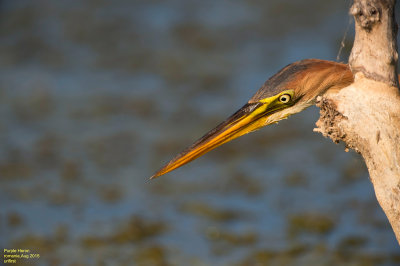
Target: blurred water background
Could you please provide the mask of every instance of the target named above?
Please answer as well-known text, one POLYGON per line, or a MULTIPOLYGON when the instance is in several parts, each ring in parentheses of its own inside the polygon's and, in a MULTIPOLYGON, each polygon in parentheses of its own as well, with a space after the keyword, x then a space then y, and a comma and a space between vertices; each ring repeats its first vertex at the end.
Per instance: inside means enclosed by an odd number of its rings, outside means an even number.
POLYGON ((33 265, 400 265, 400 250, 388 222, 378 204, 363 161, 353 152, 345 153, 343 145, 336 145, 312 131, 319 111, 314 107, 289 119, 229 143, 184 167, 154 181, 147 181, 150 175, 173 156, 243 105, 267 78, 289 63, 306 58, 336 60, 344 34, 348 31, 339 61, 347 61, 353 40, 353 25, 348 15, 349 1, 322 0, 237 0, 233 1, 155 0, 87 0, 83 1, 51 0, 2 0, 0 9, 0 248, 28 248, 42 256, 38 259, 18 262, 33 265))

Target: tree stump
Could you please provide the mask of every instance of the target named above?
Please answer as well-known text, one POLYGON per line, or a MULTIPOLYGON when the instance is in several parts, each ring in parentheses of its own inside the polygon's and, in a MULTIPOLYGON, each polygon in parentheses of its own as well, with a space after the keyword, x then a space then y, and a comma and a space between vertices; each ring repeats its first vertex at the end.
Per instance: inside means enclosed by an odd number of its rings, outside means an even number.
POLYGON ((335 94, 326 95, 318 99, 317 106, 321 108, 316 130, 336 142, 342 141, 350 148, 361 154, 367 166, 377 199, 389 220, 398 241, 400 244, 400 97, 397 74, 397 62, 398 58, 396 38, 397 32, 397 25, 394 14, 395 0, 354 0, 353 4, 350 9, 350 14, 354 16, 356 33, 354 43, 349 60, 349 64, 354 76, 354 83, 335 94))

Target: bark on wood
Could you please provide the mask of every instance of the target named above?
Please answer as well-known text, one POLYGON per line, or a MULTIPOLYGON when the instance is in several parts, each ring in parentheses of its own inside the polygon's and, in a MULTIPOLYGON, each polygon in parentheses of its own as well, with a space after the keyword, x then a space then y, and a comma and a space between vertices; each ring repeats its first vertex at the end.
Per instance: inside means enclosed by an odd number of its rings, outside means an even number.
POLYGON ((377 198, 389 221, 400 244, 400 96, 397 75, 397 46, 396 42, 397 26, 394 16, 394 10, 395 0, 354 0, 350 13, 355 17, 356 34, 354 44, 349 61, 350 66, 355 77, 354 83, 333 95, 327 95, 319 99, 318 105, 321 109, 316 131, 321 132, 324 136, 328 136, 335 142, 344 141, 347 147, 353 149, 362 155, 366 163, 377 198))

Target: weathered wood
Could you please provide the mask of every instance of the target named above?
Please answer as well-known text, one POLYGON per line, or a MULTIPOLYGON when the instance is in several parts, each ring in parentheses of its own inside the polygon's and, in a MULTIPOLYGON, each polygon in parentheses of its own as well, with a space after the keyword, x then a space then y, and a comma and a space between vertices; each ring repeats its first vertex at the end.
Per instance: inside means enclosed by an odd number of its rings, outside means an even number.
POLYGON ((384 82, 394 86, 398 86, 397 71, 397 63, 398 59, 396 38, 397 34, 397 24, 394 15, 394 10, 395 0, 355 0, 349 12, 354 16, 356 33, 354 43, 349 60, 350 66, 354 75, 358 72, 363 72, 366 77, 378 81, 384 82))
POLYGON ((397 32, 397 26, 394 15, 395 0, 355 0, 349 12, 355 17, 356 35, 349 62, 352 71, 355 76, 354 83, 335 94, 326 95, 320 99, 318 105, 321 109, 316 131, 321 132, 324 136, 328 136, 335 142, 344 141, 347 147, 353 149, 362 155, 367 166, 377 199, 389 220, 397 239, 400 244, 400 96, 397 75, 397 62, 398 58, 396 38, 397 32))

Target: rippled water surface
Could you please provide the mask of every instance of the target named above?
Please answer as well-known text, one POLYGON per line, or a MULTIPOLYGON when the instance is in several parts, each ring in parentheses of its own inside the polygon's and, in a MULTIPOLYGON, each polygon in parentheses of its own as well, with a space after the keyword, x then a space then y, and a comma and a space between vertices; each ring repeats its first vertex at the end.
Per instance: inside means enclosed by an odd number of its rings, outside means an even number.
POLYGON ((279 123, 238 139, 155 181, 149 181, 148 177, 175 154, 243 105, 266 79, 288 63, 305 58, 336 60, 343 36, 347 33, 339 60, 346 61, 352 44, 353 27, 347 14, 350 3, 332 0, 212 1, 177 0, 117 1, 89 0, 85 1, 47 0, 24 1, 4 0, 0 5, 0 239, 0 248, 27 248, 41 255, 41 259, 24 262, 36 265, 400 265, 400 250, 389 224, 377 202, 363 162, 357 154, 343 152, 344 148, 311 131, 319 113, 315 107, 279 123))

